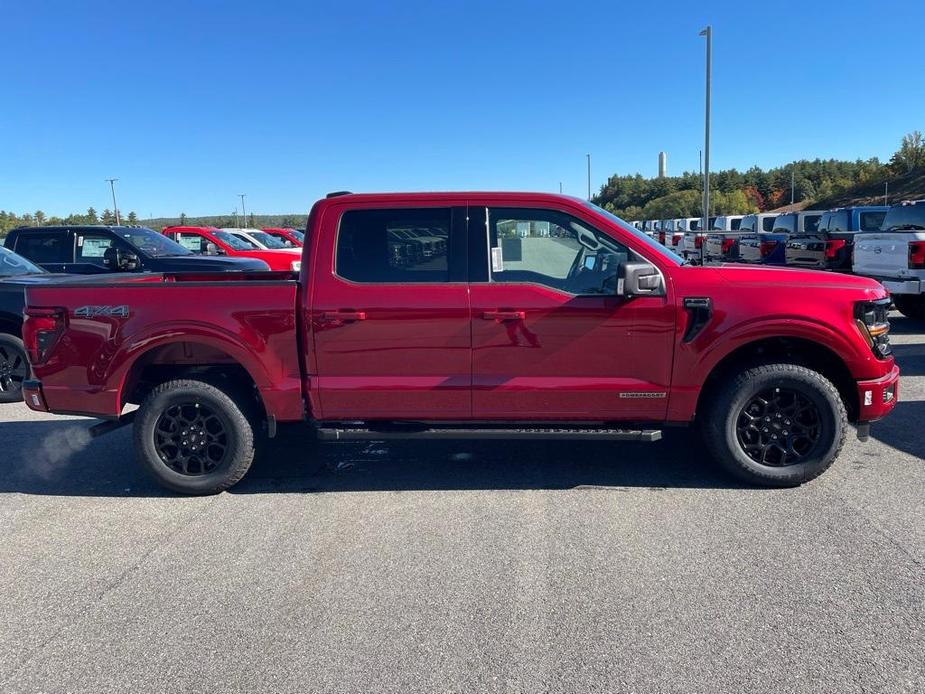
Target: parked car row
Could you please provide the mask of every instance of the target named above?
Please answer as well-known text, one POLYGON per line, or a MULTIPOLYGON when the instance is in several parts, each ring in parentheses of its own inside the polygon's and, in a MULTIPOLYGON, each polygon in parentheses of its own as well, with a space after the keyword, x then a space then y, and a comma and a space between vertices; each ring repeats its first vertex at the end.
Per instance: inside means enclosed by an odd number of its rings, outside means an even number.
POLYGON ((701 219, 649 220, 642 223, 642 230, 691 262, 739 262, 768 265, 786 265, 804 268, 851 271, 854 236, 857 232, 879 231, 889 208, 882 205, 834 209, 829 211, 811 210, 779 214, 769 213, 709 217, 708 230, 701 229, 701 219))

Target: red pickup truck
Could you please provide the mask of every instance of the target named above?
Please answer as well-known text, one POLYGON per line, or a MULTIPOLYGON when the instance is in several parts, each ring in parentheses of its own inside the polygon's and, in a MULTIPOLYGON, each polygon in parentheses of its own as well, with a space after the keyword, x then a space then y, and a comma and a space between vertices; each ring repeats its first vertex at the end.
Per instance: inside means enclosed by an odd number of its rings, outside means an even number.
POLYGON ((734 266, 694 267, 613 215, 580 199, 548 194, 434 193, 430 194, 341 194, 318 201, 311 211, 299 280, 283 273, 82 277, 28 286, 23 338, 36 377, 24 384, 25 401, 35 410, 110 418, 103 428, 133 421, 139 462, 165 487, 189 494, 214 493, 230 487, 247 473, 259 438, 275 435, 278 423, 305 421, 322 440, 409 438, 554 438, 653 441, 665 426, 698 424, 710 453, 728 470, 753 484, 797 485, 820 475, 836 458, 853 421, 861 437, 895 405, 899 372, 890 353, 887 293, 875 280, 810 271, 734 266))
POLYGON ((261 248, 251 241, 226 230, 211 227, 173 226, 164 228, 162 233, 194 253, 205 255, 225 255, 231 257, 246 257, 264 260, 272 271, 286 271, 297 272, 300 268, 301 262, 300 257, 294 249, 282 249, 278 250, 261 248))

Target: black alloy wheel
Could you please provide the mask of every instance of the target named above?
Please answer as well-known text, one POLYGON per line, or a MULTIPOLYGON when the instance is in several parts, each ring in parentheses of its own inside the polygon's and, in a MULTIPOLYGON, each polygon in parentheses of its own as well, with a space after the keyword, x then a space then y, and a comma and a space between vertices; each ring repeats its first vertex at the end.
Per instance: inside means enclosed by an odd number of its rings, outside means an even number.
POLYGON ((163 411, 155 424, 155 448, 162 461, 175 472, 188 476, 200 476, 214 472, 222 466, 226 459, 228 451, 228 424, 223 416, 205 404, 193 402, 172 405, 163 411))
POLYGON ((740 411, 736 423, 737 439, 744 452, 754 461, 763 465, 783 467, 799 463, 815 449, 821 437, 821 419, 817 405, 803 394, 791 389, 775 387, 762 391, 750 399, 740 411))

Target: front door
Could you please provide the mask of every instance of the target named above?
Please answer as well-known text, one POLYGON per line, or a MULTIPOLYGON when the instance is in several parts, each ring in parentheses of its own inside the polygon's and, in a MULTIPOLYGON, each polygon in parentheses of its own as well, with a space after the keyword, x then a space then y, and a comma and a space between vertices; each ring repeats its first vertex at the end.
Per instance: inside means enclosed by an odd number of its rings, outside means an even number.
POLYGON ((471 288, 473 356, 473 417, 486 420, 659 420, 666 415, 673 345, 674 309, 665 296, 625 298, 616 294, 621 263, 640 259, 633 251, 574 215, 551 209, 470 207, 470 234, 482 236, 471 243, 471 288), (487 249, 488 257, 480 256, 479 249, 487 249))
POLYGON ((466 281, 466 224, 464 207, 359 207, 329 207, 321 224, 321 240, 313 266, 313 294, 307 320, 314 349, 307 361, 310 372, 306 386, 325 420, 404 419, 468 419, 471 415, 471 349, 468 287, 466 281))

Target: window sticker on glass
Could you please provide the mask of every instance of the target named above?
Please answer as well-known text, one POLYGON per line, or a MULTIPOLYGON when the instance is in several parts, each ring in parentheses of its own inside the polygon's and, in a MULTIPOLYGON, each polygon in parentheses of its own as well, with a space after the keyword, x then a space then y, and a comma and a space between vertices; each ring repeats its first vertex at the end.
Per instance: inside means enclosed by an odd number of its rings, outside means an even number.
POLYGON ((111 239, 105 238, 83 238, 81 254, 82 258, 103 258, 106 250, 111 246, 111 239))
POLYGON ((191 251, 198 252, 201 250, 201 237, 194 235, 179 235, 177 240, 181 246, 191 251))
POLYGON ((502 252, 502 248, 500 246, 491 248, 491 266, 492 272, 498 273, 499 272, 504 272, 502 252))

